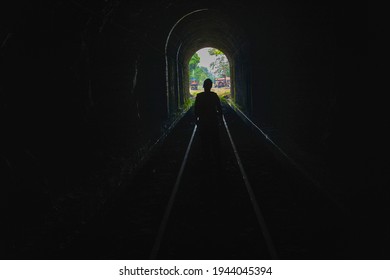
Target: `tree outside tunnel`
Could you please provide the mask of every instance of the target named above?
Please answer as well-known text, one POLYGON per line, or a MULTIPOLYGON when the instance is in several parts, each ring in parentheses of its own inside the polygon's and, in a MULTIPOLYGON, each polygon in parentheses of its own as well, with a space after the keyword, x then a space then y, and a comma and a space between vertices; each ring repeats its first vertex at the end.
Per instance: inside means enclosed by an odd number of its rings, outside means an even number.
POLYGON ((212 90, 217 93, 221 97, 230 96, 230 65, 228 60, 225 54, 218 49, 209 47, 207 48, 203 48, 194 53, 189 62, 189 76, 190 94, 195 95, 203 90, 202 86, 205 79, 210 78, 213 82, 213 86, 212 90))

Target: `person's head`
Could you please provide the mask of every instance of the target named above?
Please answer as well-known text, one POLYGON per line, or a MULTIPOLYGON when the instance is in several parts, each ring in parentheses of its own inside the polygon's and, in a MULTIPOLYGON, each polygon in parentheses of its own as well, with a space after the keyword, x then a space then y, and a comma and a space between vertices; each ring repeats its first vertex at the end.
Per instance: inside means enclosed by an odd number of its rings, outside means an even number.
POLYGON ((203 88, 208 91, 212 88, 212 83, 211 79, 206 79, 205 81, 204 79, 203 88))

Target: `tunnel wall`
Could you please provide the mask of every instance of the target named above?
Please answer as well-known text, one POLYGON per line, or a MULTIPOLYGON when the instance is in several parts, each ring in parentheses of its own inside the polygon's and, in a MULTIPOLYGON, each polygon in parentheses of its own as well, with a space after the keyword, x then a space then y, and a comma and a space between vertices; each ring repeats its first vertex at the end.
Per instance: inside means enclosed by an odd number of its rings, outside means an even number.
POLYGON ((4 180, 12 210, 24 207, 22 197, 29 197, 32 203, 43 201, 43 211, 60 216, 68 222, 76 224, 91 218, 109 197, 124 186, 158 139, 164 135, 178 116, 176 111, 168 114, 167 108, 164 43, 172 22, 165 25, 150 24, 150 18, 160 13, 132 2, 108 1, 40 1, 34 4, 26 1, 10 7, 7 26, 2 30, 1 66, 2 120, 4 137, 2 141, 1 165, 6 171, 7 176, 4 180))
POLYGON ((366 53, 362 45, 354 43, 364 30, 360 23, 361 8, 338 1, 307 3, 303 1, 264 1, 255 6, 244 1, 203 1, 187 3, 164 1, 113 1, 38 1, 34 3, 20 1, 3 10, 5 23, 1 30, 2 121, 4 129, 2 143, 2 166, 8 174, 4 181, 15 199, 24 192, 47 202, 46 207, 55 207, 56 211, 76 206, 79 220, 92 215, 113 191, 121 187, 154 143, 167 129, 177 114, 180 91, 187 88, 186 73, 180 74, 177 66, 182 67, 191 40, 179 39, 169 51, 170 72, 174 75, 169 85, 173 94, 167 100, 166 62, 165 43, 170 30, 181 17, 195 10, 207 7, 221 12, 235 24, 227 31, 236 34, 227 41, 217 38, 215 47, 225 50, 232 59, 235 89, 235 99, 245 112, 287 153, 311 167, 313 162, 324 170, 347 164, 354 133, 349 129, 354 116, 347 113, 350 93, 361 93, 362 89, 356 78, 362 76, 366 53), (179 60, 175 60, 179 43, 184 41, 179 60))
POLYGON ((252 73, 252 119, 290 156, 305 166, 310 172, 323 179, 333 172, 341 179, 354 156, 353 120, 356 116, 349 105, 353 95, 363 95, 364 89, 357 82, 359 78, 363 78, 363 66, 366 60, 365 45, 359 43, 359 33, 364 30, 361 25, 361 7, 356 6, 352 7, 343 2, 311 2, 301 1, 289 3, 277 1, 255 10, 247 26, 249 33, 253 35, 250 42, 252 73))

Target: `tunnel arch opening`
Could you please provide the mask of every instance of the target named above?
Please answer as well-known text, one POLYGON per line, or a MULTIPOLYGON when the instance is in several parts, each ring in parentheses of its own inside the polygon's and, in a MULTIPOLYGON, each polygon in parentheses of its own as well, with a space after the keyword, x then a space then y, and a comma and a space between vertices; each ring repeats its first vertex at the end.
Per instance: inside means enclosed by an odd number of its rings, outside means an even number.
POLYGON ((202 86, 205 79, 210 78, 213 82, 212 91, 216 92, 221 97, 230 98, 231 81, 230 76, 231 69, 229 60, 225 54, 218 49, 211 47, 208 47, 197 50, 191 57, 188 63, 189 87, 189 94, 193 97, 200 92, 204 90, 202 86))
POLYGON ((226 57, 229 62, 230 78, 230 96, 232 101, 237 103, 245 112, 250 113, 252 95, 251 80, 250 50, 245 30, 236 22, 235 17, 220 10, 208 9, 203 9, 194 11, 183 16, 174 24, 169 33, 166 42, 165 50, 166 66, 166 81, 167 109, 168 115, 173 114, 182 108, 191 97, 190 88, 189 62, 193 54, 199 50, 204 48, 211 47, 220 50, 226 57))

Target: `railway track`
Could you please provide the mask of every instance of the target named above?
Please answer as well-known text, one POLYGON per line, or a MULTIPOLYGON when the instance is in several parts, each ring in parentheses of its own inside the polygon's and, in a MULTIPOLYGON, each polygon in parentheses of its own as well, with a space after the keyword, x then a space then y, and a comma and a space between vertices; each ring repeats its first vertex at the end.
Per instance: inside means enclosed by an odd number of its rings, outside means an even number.
POLYGON ((157 150, 121 196, 107 206, 96 219, 85 228, 69 247, 58 253, 57 258, 114 259, 319 259, 350 258, 346 218, 336 203, 314 186, 312 182, 288 164, 281 162, 253 129, 244 124, 238 115, 228 105, 224 104, 224 120, 220 127, 222 155, 222 165, 218 166, 202 162, 200 155, 200 143, 196 125, 193 122, 193 111, 189 111, 165 140, 163 145, 157 150))

